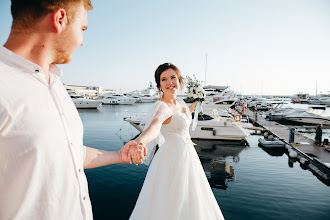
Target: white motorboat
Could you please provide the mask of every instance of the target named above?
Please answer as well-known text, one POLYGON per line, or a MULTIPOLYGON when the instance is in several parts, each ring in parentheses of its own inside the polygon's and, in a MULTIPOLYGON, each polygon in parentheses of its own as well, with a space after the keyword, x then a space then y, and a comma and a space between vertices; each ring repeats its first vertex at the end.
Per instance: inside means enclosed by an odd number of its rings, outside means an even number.
POLYGON ((205 92, 206 98, 205 100, 211 102, 215 101, 214 100, 214 97, 217 101, 218 99, 218 97, 223 95, 223 91, 229 88, 228 86, 221 86, 207 85, 209 86, 204 86, 203 88, 205 92))
POLYGON ((159 91, 157 88, 153 86, 152 82, 150 82, 147 88, 142 90, 136 90, 132 92, 128 93, 127 92, 127 96, 134 98, 135 98, 137 103, 152 103, 157 101, 158 99, 159 101, 159 91))
POLYGON ((77 109, 96 109, 98 108, 102 105, 103 101, 101 100, 96 100, 84 98, 85 97, 71 95, 71 98, 75 105, 77 109))
POLYGON ((215 109, 227 109, 234 105, 239 99, 233 91, 229 90, 228 91, 228 86, 206 86, 204 87, 206 95, 205 102, 203 102, 203 109, 206 113, 210 113, 215 109))
POLYGON ((150 95, 144 94, 146 95, 142 95, 139 97, 139 101, 142 103, 153 103, 157 101, 157 97, 154 95, 150 95))
POLYGON ((113 105, 117 105, 118 103, 118 98, 116 97, 109 96, 102 99, 104 103, 104 104, 113 105))
POLYGON ((159 98, 156 97, 158 96, 152 95, 154 96, 148 95, 139 95, 135 94, 128 97, 133 98, 137 99, 136 100, 136 103, 152 103, 156 102, 159 98))
POLYGON ((330 126, 330 117, 326 116, 323 115, 326 109, 326 107, 322 106, 311 106, 304 112, 300 113, 296 113, 290 114, 285 116, 285 119, 298 123, 307 124, 321 124, 330 126))
POLYGON ((268 120, 272 121, 276 121, 287 120, 284 118, 288 115, 296 114, 299 113, 299 114, 305 112, 305 109, 298 108, 294 108, 288 105, 283 105, 269 111, 268 114, 268 120))
POLYGON ((310 94, 299 93, 298 94, 294 94, 292 97, 292 103, 299 103, 304 104, 308 103, 309 95, 310 94))
MULTIPOLYGON (((205 115, 199 116, 197 126, 193 132, 191 124, 190 129, 190 134, 191 138, 196 139, 219 140, 233 140, 240 141, 244 139, 251 134, 246 130, 238 123, 234 121, 230 118, 223 118, 216 115, 212 117, 212 116, 204 114, 205 115)), ((143 118, 143 115, 139 115, 135 116, 130 116, 123 119, 128 122, 138 130, 142 132, 144 126, 141 122, 143 118)))
POLYGON ((213 110, 214 109, 222 110, 227 109, 234 105, 238 99, 222 99, 224 100, 219 100, 215 102, 209 102, 207 101, 203 102, 203 107, 202 105, 203 110, 206 114, 210 114, 213 110))
POLYGON ((215 117, 214 119, 213 117, 206 115, 200 116, 195 130, 196 131, 192 131, 192 127, 190 127, 190 134, 192 138, 201 139, 205 139, 212 140, 210 139, 219 140, 239 140, 237 141, 244 140, 248 135, 249 137, 250 133, 237 123, 232 120, 228 118, 215 117), (204 119, 202 118, 205 117, 204 119))
POLYGON ((319 97, 310 97, 308 100, 308 104, 315 105, 323 105, 322 99, 321 101, 319 97))
POLYGON ((260 100, 253 101, 249 103, 249 104, 250 109, 256 108, 257 111, 267 111, 271 109, 272 107, 272 102, 270 102, 263 100, 260 99, 260 100))
POLYGON ((103 96, 103 99, 100 99, 105 103, 103 104, 115 105, 119 104, 130 105, 134 104, 137 100, 138 99, 128 97, 124 95, 120 94, 105 94, 101 96, 103 96))
POLYGON ((323 105, 330 106, 330 97, 324 97, 320 98, 320 100, 323 105))

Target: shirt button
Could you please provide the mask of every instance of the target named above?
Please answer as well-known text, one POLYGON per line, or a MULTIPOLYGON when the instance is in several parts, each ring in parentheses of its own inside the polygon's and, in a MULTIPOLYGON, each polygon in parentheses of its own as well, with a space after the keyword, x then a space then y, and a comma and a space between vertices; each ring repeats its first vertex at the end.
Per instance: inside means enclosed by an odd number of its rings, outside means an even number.
POLYGON ((81 169, 79 169, 78 172, 81 172, 81 169))
POLYGON ((86 197, 84 195, 83 200, 86 200, 86 197))
POLYGON ((40 71, 37 69, 34 71, 37 73, 40 71))

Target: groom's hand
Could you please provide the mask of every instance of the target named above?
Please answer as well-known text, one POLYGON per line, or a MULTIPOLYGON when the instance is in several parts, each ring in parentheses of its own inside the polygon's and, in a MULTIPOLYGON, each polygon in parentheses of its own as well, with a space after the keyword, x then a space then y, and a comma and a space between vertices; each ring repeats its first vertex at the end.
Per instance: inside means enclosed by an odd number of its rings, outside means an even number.
POLYGON ((147 153, 147 150, 145 144, 139 143, 138 145, 136 141, 132 140, 131 140, 123 146, 123 148, 119 151, 121 160, 121 163, 130 163, 134 162, 135 164, 141 164, 144 157, 147 153), (137 148, 136 151, 136 156, 134 161, 133 161, 131 156, 129 155, 129 151, 132 146, 133 148, 133 146, 137 148))

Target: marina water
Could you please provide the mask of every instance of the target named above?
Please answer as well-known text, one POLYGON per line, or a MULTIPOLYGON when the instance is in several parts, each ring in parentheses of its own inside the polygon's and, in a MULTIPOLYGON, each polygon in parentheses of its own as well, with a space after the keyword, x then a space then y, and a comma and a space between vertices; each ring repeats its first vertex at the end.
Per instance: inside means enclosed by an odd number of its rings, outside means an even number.
MULTIPOLYGON (((286 154, 266 152, 258 146, 257 139, 261 136, 253 135, 248 138, 249 145, 232 142, 211 141, 193 140, 197 145, 195 146, 212 189, 223 213, 227 220, 261 219, 266 220, 298 220, 323 220, 330 219, 330 187, 326 185, 309 171, 304 169, 298 162, 292 163, 286 154)), ((133 209, 143 183, 148 167, 144 165, 118 164, 92 169, 85 171, 88 179, 90 195, 93 207, 94 219, 112 219, 116 220, 128 219, 133 209)), ((129 106, 122 105, 112 106, 103 106, 97 110, 88 110, 78 109, 84 125, 84 145, 105 150, 119 150, 125 143, 139 133, 128 123, 123 121, 124 117, 147 111, 152 104, 136 104, 129 106)))

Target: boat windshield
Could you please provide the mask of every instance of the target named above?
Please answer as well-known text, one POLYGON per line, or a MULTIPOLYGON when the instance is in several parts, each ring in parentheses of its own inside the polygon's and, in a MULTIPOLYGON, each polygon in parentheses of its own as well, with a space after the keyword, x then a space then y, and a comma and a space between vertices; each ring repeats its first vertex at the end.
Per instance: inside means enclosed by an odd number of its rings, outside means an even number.
POLYGON ((325 110, 325 108, 323 107, 310 107, 305 111, 308 113, 316 115, 321 115, 325 110))

